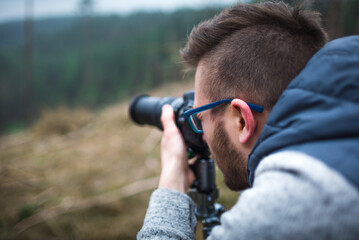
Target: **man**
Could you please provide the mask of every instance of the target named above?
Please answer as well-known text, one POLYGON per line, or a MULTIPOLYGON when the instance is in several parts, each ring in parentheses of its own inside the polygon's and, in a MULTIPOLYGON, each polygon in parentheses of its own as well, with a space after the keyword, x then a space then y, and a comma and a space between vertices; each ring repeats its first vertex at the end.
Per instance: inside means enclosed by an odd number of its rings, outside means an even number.
MULTIPOLYGON (((187 45, 181 52, 184 60, 192 67, 196 68, 195 83, 195 108, 224 99, 229 99, 213 108, 193 114, 202 121, 194 130, 202 132, 217 165, 224 175, 226 184, 233 190, 244 190, 233 208, 222 215, 221 224, 213 229, 208 239, 359 239, 359 123, 359 38, 349 38, 330 43, 311 59, 306 67, 308 60, 325 44, 327 37, 319 22, 319 16, 315 13, 293 9, 282 3, 263 3, 255 5, 238 4, 224 11, 214 18, 201 24, 191 32, 187 45)), ((181 136, 173 120, 175 115, 169 106, 164 106, 161 118, 164 130, 161 146, 162 170, 158 188, 152 195, 143 227, 138 235, 138 239, 194 239, 196 222, 193 212, 193 201, 185 194, 194 178, 188 167, 185 147, 181 136)))

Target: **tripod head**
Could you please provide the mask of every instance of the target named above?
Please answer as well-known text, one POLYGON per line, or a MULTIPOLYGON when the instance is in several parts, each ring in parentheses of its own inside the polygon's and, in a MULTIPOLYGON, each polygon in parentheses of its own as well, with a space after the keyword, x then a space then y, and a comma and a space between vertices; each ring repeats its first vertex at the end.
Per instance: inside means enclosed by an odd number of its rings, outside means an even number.
POLYGON ((190 166, 194 173, 196 178, 190 190, 189 195, 196 204, 195 214, 198 220, 202 222, 203 228, 202 230, 204 239, 208 237, 213 227, 220 224, 220 216, 225 210, 223 206, 215 202, 218 198, 219 194, 215 181, 215 165, 213 159, 200 157, 201 158, 197 158, 194 164, 190 166))

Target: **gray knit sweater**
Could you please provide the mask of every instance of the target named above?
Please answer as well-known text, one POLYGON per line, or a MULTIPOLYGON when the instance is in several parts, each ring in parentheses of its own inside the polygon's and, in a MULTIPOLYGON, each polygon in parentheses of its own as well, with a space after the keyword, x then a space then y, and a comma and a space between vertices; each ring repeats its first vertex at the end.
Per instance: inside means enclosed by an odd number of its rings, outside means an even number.
MULTIPOLYGON (((221 217, 221 225, 214 228, 208 239, 340 239, 359 239, 359 192, 345 178, 316 159, 302 153, 286 151, 270 155, 261 161, 256 171, 254 184, 252 188, 242 192, 237 203, 221 217)), ((168 189, 158 189, 152 194, 143 227, 136 237, 140 239, 195 239, 195 230, 196 220, 193 212, 194 206, 192 201, 187 195, 168 189)))

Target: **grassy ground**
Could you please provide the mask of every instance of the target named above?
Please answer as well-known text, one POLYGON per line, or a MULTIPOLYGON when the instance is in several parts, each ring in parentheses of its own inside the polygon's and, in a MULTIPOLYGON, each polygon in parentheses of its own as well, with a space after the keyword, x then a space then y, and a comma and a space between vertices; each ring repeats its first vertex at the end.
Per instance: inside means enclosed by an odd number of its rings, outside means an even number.
MULTIPOLYGON (((159 150, 161 132, 153 127, 140 127, 132 123, 128 118, 128 102, 109 107, 97 113, 92 113, 84 110, 74 111, 63 109, 45 113, 36 126, 28 131, 0 137, 0 239, 134 239, 142 224, 151 191, 155 188, 160 169, 159 150)), ((180 83, 165 86, 150 93, 157 96, 181 96, 183 92, 192 88, 192 83, 184 81, 180 83)), ((222 176, 218 173, 217 182, 221 192, 220 202, 228 208, 233 205, 238 195, 229 191, 223 184, 222 176)))

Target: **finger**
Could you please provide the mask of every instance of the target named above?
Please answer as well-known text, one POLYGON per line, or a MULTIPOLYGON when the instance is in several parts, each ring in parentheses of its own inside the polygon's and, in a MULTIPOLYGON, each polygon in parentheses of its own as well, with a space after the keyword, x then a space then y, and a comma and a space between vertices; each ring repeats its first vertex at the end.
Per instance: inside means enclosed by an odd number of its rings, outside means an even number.
POLYGON ((167 104, 162 107, 162 109, 161 120, 164 131, 168 131, 170 130, 175 131, 173 130, 177 131, 177 127, 174 120, 174 113, 172 107, 169 105, 167 104))

